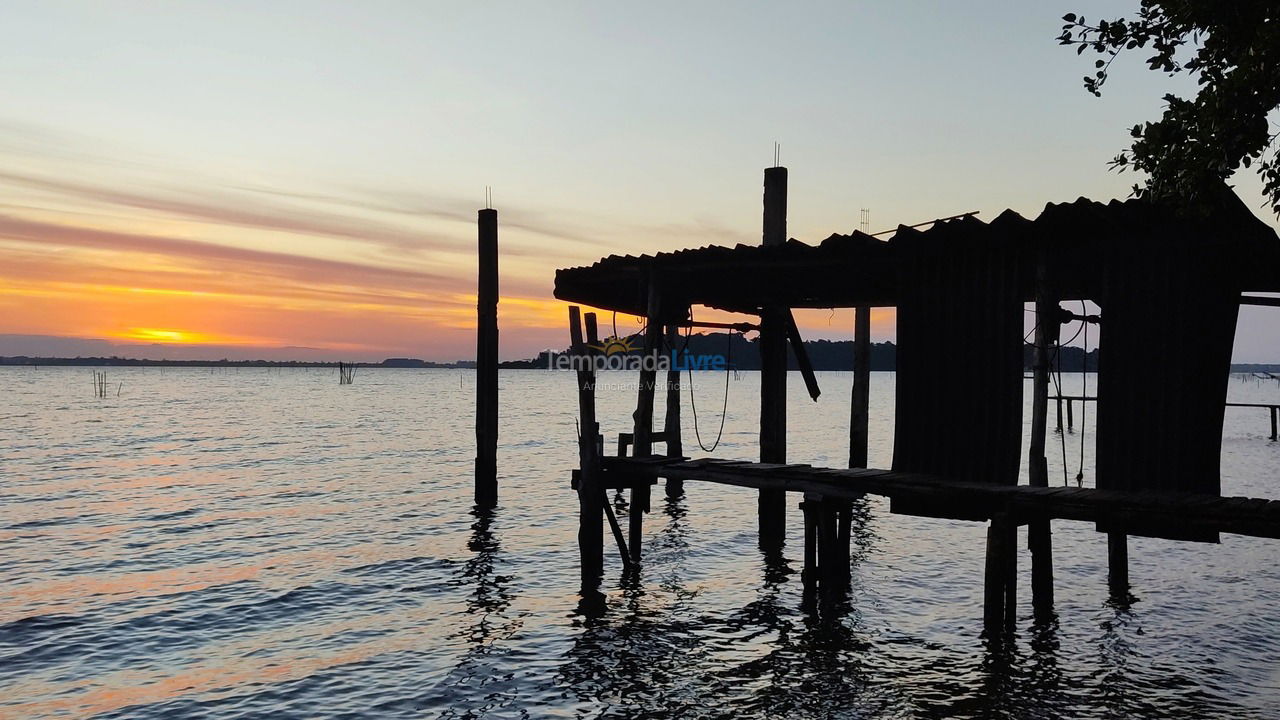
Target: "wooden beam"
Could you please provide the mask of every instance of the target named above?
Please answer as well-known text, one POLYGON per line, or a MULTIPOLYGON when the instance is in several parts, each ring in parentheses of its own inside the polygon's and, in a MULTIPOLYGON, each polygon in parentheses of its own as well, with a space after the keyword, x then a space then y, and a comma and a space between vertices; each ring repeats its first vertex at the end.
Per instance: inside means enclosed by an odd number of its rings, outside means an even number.
POLYGON ((984 588, 984 628, 988 637, 994 639, 1002 637, 1005 630, 1013 625, 1016 618, 1016 526, 1004 517, 992 518, 988 531, 986 554, 984 588))
MULTIPOLYGON (((1033 365, 1034 372, 1031 435, 1028 453, 1029 482, 1032 487, 1048 487, 1046 445, 1050 363, 1050 347, 1059 341, 1061 323, 1059 306, 1048 285, 1047 267, 1043 259, 1038 263, 1033 365)), ((1028 544, 1032 557, 1032 589, 1033 609, 1038 619, 1047 620, 1053 617, 1054 591, 1051 526, 1047 518, 1032 519, 1028 526, 1028 544)), ((1059 415, 1062 406, 1059 400, 1059 415)))
MULTIPOLYGON (((595 372, 590 366, 581 363, 577 372, 579 404, 579 480, 578 484, 579 512, 578 538, 581 570, 581 593, 596 594, 603 575, 603 492, 599 486, 599 460, 597 453, 598 425, 595 413, 595 372)), ((583 339, 579 308, 571 305, 569 312, 571 347, 575 357, 587 357, 588 351, 583 339)))
POLYGON ((781 492, 813 492, 829 498, 856 499, 866 494, 920 501, 953 508, 956 519, 987 519, 1004 514, 1023 523, 1032 517, 1130 525, 1139 521, 1148 526, 1178 527, 1188 531, 1221 532, 1280 539, 1280 500, 1228 498, 1185 492, 1144 492, 1057 487, 1044 488, 958 481, 939 476, 874 469, 834 469, 795 465, 733 461, 653 459, 647 463, 629 458, 605 458, 606 472, 638 477, 673 477, 781 492))
MULTIPOLYGON (((787 308, 783 306, 770 306, 762 309, 760 319, 761 370, 760 375, 760 458, 763 463, 785 463, 786 450, 787 308)), ((762 244, 768 247, 782 246, 786 241, 787 170, 783 166, 765 169, 762 244)), ((779 549, 785 542, 785 494, 762 488, 758 500, 759 545, 767 550, 779 549)))
POLYGON ((1127 602, 1129 591, 1127 534, 1112 532, 1107 534, 1108 540, 1108 580, 1109 592, 1113 600, 1127 602))
POLYGON ((854 376, 851 413, 849 467, 865 468, 868 464, 869 406, 871 349, 870 344, 870 306, 859 306, 855 311, 854 368, 854 376))
MULTIPOLYGON (((648 286, 648 302, 646 326, 637 398, 637 408, 633 416, 634 424, 634 439, 633 452, 636 457, 642 458, 653 454, 653 416, 657 374, 653 360, 660 352, 663 334, 663 326, 661 316, 661 289, 659 277, 651 274, 648 286)), ((650 510, 650 487, 647 483, 632 487, 630 495, 628 544, 633 563, 640 562, 643 528, 643 515, 650 510)))
POLYGON ((787 335, 797 360, 798 368, 801 373, 811 399, 816 402, 821 393, 810 359, 804 346, 804 342, 800 334, 792 312, 788 309, 786 313, 787 327, 787 335))
POLYGON ((477 506, 489 509, 497 504, 497 483, 498 397, 498 338, 497 307, 499 294, 498 279, 497 210, 485 209, 478 212, 478 259, 476 393, 476 433, 477 453, 475 458, 474 499, 477 506))
MULTIPOLYGON (((666 337, 667 353, 673 363, 667 374, 666 383, 666 409, 663 433, 668 457, 679 457, 683 455, 683 449, 680 428, 681 374, 675 362, 680 340, 678 325, 672 324, 667 326, 666 337)), ((665 491, 668 498, 679 497, 683 492, 683 482, 680 478, 670 479, 666 480, 665 491)))

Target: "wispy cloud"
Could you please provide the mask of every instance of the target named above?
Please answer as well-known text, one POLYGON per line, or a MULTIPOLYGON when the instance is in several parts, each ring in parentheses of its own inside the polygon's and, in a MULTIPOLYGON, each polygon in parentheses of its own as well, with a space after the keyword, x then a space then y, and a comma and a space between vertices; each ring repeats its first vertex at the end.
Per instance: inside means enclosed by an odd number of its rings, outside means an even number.
POLYGON ((7 215, 0 215, 0 238, 36 244, 153 254, 177 258, 193 258, 220 263, 234 263, 237 269, 261 275, 311 281, 393 287, 421 287, 428 282, 444 287, 459 287, 459 279, 444 275, 437 275, 415 270, 374 266, 350 262, 262 250, 249 249, 202 241, 104 230, 29 220, 7 215))

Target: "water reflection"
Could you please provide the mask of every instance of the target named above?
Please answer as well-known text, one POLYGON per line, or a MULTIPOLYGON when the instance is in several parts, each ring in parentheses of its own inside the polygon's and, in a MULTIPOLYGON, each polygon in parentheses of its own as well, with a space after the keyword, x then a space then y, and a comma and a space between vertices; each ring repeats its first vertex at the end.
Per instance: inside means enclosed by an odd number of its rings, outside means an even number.
POLYGON ((439 701, 446 697, 455 698, 464 693, 485 701, 471 705, 465 710, 450 708, 441 717, 482 717, 487 713, 516 701, 518 696, 509 673, 500 670, 508 661, 504 656, 509 652, 500 644, 515 635, 523 625, 521 618, 507 616, 513 597, 512 576, 499 572, 501 543, 493 528, 497 510, 475 506, 471 512, 474 519, 466 546, 473 554, 460 565, 456 577, 456 584, 467 589, 460 627, 453 635, 466 648, 437 691, 423 700, 428 706, 446 704, 439 701))

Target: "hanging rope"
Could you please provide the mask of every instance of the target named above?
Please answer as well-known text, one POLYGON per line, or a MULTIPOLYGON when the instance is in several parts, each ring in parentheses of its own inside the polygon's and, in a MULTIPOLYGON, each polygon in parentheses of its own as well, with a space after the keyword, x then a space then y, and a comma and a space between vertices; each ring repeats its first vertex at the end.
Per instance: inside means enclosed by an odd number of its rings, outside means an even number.
MULTIPOLYGON (((726 354, 725 380, 723 404, 719 427, 715 440, 710 447, 706 446, 701 437, 693 383, 692 368, 686 364, 688 378, 690 403, 692 410, 695 437, 700 448, 705 452, 714 452, 721 441, 727 415, 727 405, 729 385, 729 377, 734 331, 731 327, 728 336, 728 346, 726 354)), ((686 328, 685 342, 680 354, 685 356, 691 337, 692 325, 686 328)), ((689 317, 692 321, 692 312, 689 317)))

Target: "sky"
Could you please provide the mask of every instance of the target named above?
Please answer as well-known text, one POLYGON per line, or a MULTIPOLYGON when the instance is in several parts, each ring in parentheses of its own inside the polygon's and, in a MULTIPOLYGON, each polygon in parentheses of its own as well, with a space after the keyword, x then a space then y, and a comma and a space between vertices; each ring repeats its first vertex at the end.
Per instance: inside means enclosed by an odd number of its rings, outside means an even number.
MULTIPOLYGON (((6 2, 0 16, 0 259, 0 354, 98 354, 104 347, 135 356, 377 360, 403 356, 445 361, 474 357, 476 213, 490 185, 500 214, 502 359, 517 359, 567 344, 565 306, 552 298, 554 271, 614 253, 645 253, 708 244, 759 243, 761 177, 778 141, 790 178, 788 235, 809 243, 859 228, 860 208, 869 208, 872 231, 975 210, 989 221, 1007 207, 1032 217, 1048 202, 1126 197, 1136 177, 1109 171, 1106 162, 1127 146, 1129 126, 1159 116, 1164 93, 1193 90, 1187 80, 1149 72, 1136 54, 1116 62, 1102 99, 1080 86, 1093 61, 1055 43, 1065 11, 1100 18, 1132 13, 1136 2, 798 3, 60 2, 6 2)), ((1246 308, 1237 331, 1237 362, 1280 361, 1280 310, 1246 308)), ((809 311, 798 317, 805 337, 849 338, 852 312, 809 311)), ((1255 175, 1234 179, 1241 196, 1272 226, 1255 175)), ((893 312, 874 315, 873 339, 894 337, 893 312)))

